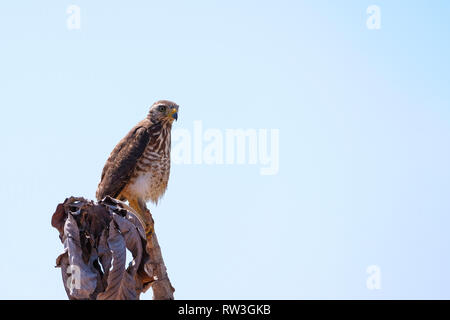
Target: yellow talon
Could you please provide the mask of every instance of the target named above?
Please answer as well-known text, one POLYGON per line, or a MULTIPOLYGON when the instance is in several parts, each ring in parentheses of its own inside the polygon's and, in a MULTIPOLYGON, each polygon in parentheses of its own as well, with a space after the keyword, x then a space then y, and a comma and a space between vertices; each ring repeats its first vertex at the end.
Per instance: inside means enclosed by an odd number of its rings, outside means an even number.
POLYGON ((151 238, 151 237, 154 232, 154 228, 152 226, 148 225, 147 226, 145 230, 145 231, 147 238, 151 238))

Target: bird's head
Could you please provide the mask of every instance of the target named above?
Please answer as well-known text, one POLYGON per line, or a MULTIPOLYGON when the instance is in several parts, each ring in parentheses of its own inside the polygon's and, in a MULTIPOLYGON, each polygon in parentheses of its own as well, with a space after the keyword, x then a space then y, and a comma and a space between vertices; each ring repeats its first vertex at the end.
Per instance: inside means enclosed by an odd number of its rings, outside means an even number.
POLYGON ((165 122, 173 123, 173 121, 178 119, 178 111, 179 107, 176 103, 166 100, 161 100, 156 102, 150 107, 149 116, 150 120, 154 123, 165 122))

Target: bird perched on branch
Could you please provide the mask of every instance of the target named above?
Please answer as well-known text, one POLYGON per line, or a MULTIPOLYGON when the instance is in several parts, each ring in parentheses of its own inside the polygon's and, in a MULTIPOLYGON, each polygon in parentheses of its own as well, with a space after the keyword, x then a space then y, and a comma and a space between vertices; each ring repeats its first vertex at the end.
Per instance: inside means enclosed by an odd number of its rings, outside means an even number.
POLYGON ((95 196, 99 201, 108 195, 122 201, 127 200, 132 208, 137 211, 144 223, 148 224, 150 216, 147 212, 146 202, 150 200, 156 204, 166 191, 169 178, 170 170, 171 129, 173 121, 178 119, 178 112, 179 106, 173 102, 166 100, 159 100, 152 105, 146 118, 140 122, 118 143, 111 153, 103 169, 100 182, 95 196))

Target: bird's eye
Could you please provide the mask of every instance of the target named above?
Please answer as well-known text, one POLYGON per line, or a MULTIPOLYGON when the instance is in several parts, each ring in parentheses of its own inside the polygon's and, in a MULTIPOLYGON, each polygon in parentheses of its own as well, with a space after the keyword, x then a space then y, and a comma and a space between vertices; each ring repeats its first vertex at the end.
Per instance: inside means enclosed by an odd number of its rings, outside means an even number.
POLYGON ((166 110, 166 106, 162 106, 164 105, 160 106, 159 105, 158 110, 161 112, 165 112, 166 110))

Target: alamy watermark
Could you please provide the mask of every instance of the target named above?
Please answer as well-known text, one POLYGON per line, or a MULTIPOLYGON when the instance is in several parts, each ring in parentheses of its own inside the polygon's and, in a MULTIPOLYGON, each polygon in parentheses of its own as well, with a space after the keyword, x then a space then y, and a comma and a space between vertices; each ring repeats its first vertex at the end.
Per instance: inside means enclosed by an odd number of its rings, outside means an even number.
POLYGON ((81 274, 80 267, 76 265, 68 265, 66 272, 68 275, 66 282, 66 287, 72 292, 75 290, 80 290, 81 288, 81 274))
POLYGON ((69 31, 70 30, 77 30, 81 29, 81 10, 79 6, 75 5, 69 5, 66 10, 66 12, 68 16, 66 21, 66 25, 69 31))
POLYGON ((375 5, 371 5, 366 9, 366 13, 369 15, 366 21, 366 25, 369 30, 377 30, 381 29, 381 10, 379 6, 375 5))
POLYGON ((381 268, 377 265, 369 265, 366 270, 367 274, 369 274, 368 278, 366 280, 366 285, 367 289, 372 290, 380 290, 381 288, 381 268))
POLYGON ((193 128, 192 132, 186 129, 177 128, 173 130, 172 137, 172 147, 171 156, 173 164, 218 165, 258 165, 260 175, 276 175, 279 170, 279 129, 212 129, 214 128, 204 129, 202 121, 198 120, 193 122, 193 128))

